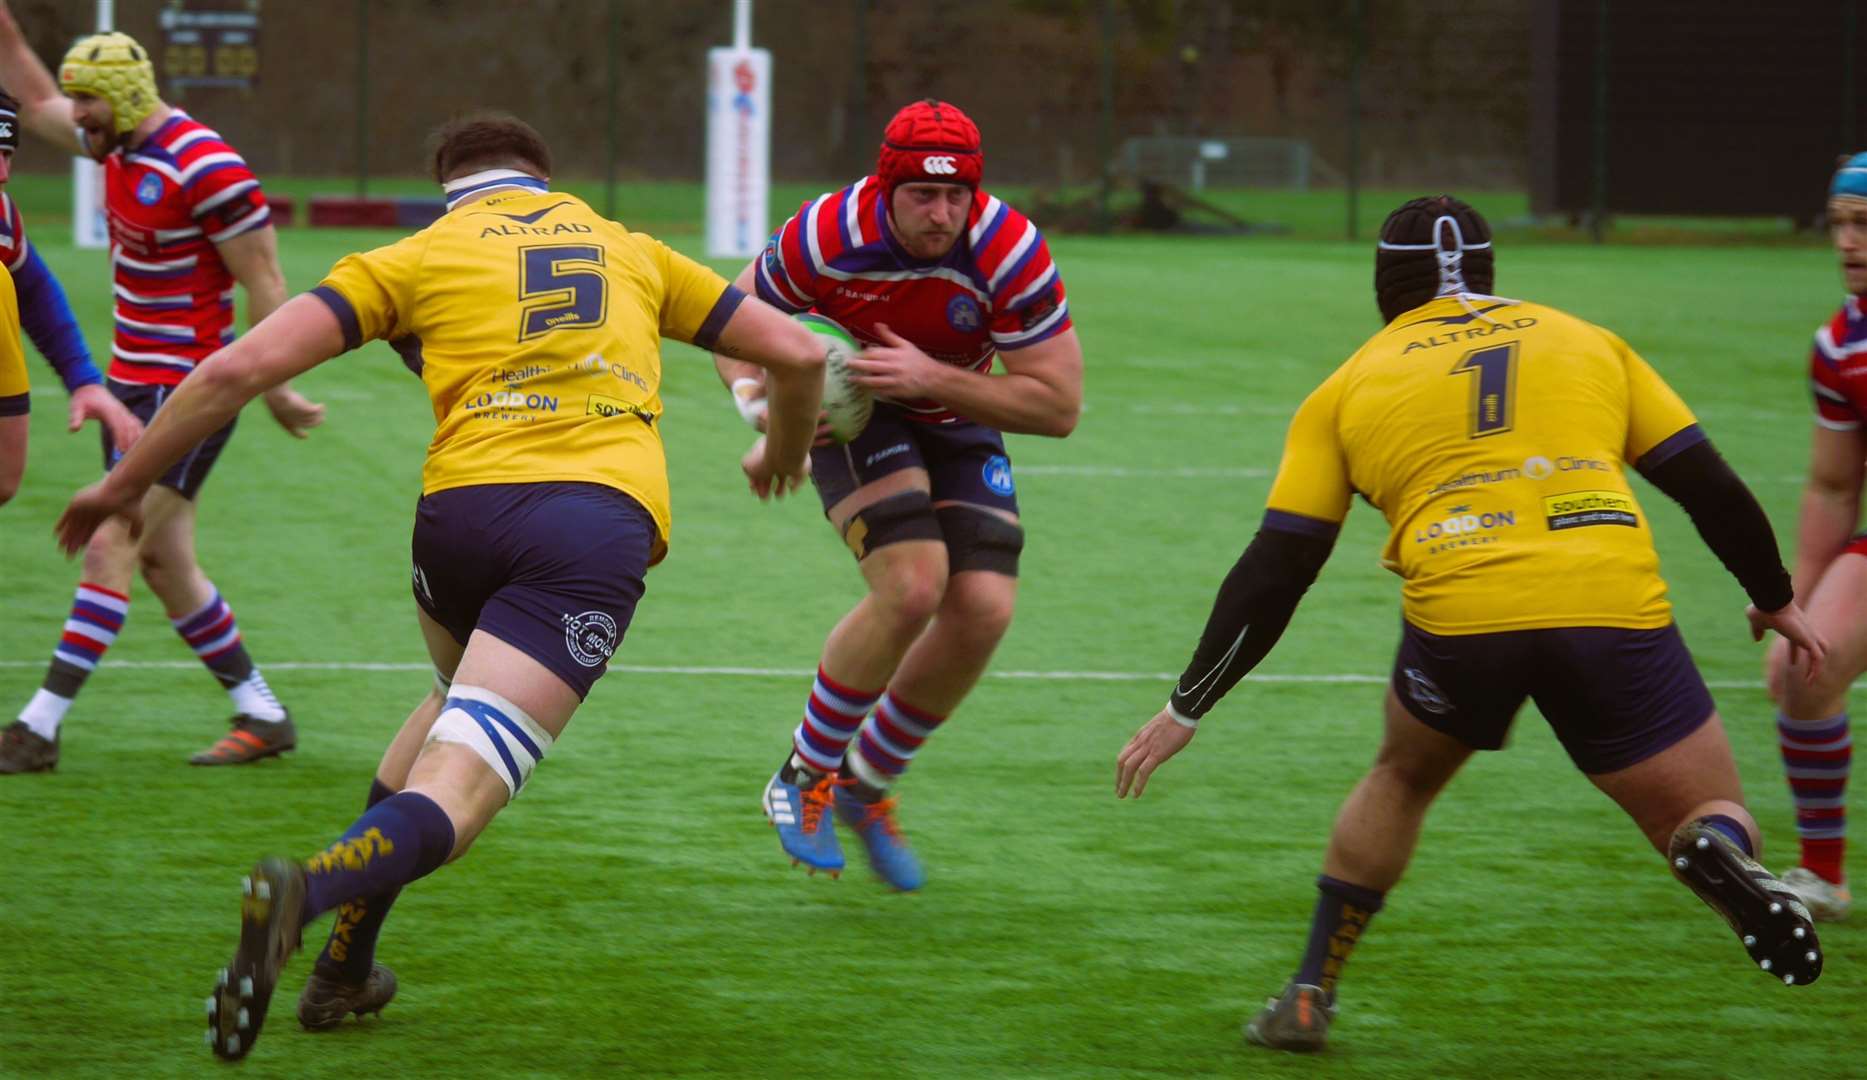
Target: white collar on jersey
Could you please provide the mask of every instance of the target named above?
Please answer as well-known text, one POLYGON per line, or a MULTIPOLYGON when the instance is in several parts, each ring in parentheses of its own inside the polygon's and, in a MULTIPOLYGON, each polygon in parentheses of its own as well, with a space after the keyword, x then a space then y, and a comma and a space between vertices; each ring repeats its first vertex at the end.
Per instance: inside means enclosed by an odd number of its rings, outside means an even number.
POLYGON ((451 210, 468 198, 499 188, 514 188, 538 192, 549 191, 548 182, 521 171, 509 169, 491 169, 454 179, 443 184, 447 209, 451 210))

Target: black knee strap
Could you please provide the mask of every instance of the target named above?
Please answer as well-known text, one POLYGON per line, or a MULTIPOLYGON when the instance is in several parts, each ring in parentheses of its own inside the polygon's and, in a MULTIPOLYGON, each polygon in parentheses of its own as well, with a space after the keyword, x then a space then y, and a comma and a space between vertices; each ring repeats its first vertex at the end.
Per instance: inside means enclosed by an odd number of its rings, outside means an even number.
POLYGON ((910 491, 885 498, 855 514, 844 529, 844 540, 859 561, 878 548, 900 542, 920 540, 941 541, 943 537, 940 521, 935 518, 929 494, 919 491, 910 491))
POLYGON ((986 509, 962 504, 940 507, 934 512, 948 549, 949 573, 973 570, 990 571, 1016 578, 1020 554, 1024 543, 1024 531, 1020 525, 1013 523, 986 509))

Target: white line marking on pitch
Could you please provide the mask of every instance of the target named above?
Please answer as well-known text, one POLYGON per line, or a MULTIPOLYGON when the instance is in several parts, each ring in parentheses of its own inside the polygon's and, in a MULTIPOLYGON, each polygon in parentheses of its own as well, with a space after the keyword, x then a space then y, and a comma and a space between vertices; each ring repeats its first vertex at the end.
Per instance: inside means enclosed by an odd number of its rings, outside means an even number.
MULTIPOLYGON (((814 669, 726 666, 646 665, 610 664, 608 671, 622 674, 721 677, 757 677, 807 679, 815 675, 814 669)), ((1179 673, 1162 672, 1039 670, 987 671, 985 678, 1031 681, 1168 682, 1179 679, 1179 673)), ((430 672, 432 666, 426 662, 307 661, 267 663, 259 666, 266 671, 430 672)), ((1387 675, 1352 673, 1313 674, 1252 673, 1245 681, 1275 684, 1376 685, 1387 683, 1387 675)), ((106 659, 100 667, 139 670, 199 670, 200 661, 123 661, 106 659)), ((1763 689, 1762 681, 1730 680, 1707 680, 1707 686, 1714 689, 1763 689)), ((45 660, 0 660, 0 669, 44 667, 45 660)))

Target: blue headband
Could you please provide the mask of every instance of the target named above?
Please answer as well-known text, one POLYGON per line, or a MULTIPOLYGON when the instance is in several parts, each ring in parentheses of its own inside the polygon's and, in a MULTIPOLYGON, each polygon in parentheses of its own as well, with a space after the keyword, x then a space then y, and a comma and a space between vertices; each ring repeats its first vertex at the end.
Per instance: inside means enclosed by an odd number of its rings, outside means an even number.
POLYGON ((1829 198, 1850 198, 1867 199, 1867 153, 1859 153, 1848 158, 1835 173, 1829 191, 1829 198))

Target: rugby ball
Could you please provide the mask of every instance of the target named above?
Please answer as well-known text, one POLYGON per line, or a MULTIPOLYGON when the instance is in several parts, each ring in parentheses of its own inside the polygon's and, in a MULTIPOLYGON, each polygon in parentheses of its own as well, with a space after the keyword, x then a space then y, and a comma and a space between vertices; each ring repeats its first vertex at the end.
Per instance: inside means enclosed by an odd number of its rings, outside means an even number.
POLYGON ((795 317, 814 333, 826 339, 827 346, 823 409, 831 437, 838 443, 847 443, 857 437, 869 422, 873 408, 873 397, 869 391, 855 384, 847 361, 861 350, 862 346, 843 326, 828 317, 813 313, 805 313, 795 317))

